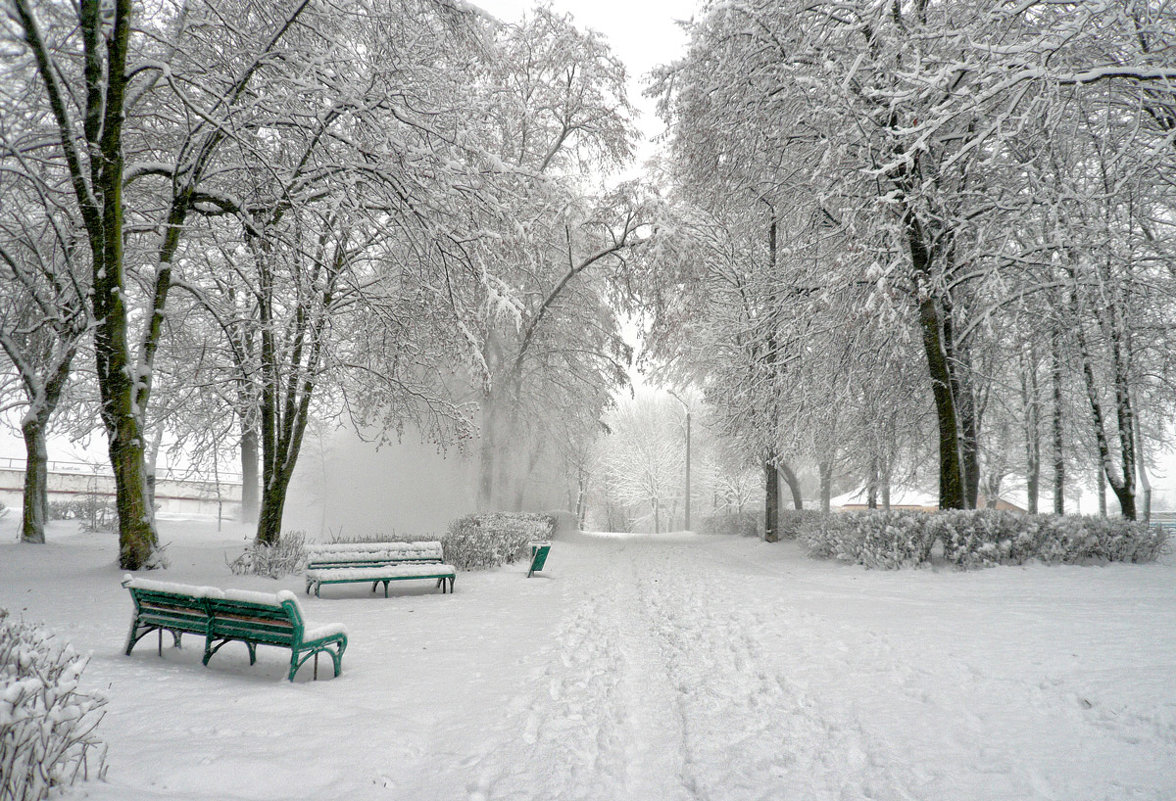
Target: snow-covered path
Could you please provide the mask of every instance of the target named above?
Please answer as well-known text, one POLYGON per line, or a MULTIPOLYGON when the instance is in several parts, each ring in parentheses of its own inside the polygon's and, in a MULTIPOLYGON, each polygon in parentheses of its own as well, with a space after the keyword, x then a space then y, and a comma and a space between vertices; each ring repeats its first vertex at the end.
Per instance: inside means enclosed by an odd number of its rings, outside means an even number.
MULTIPOLYGON (((1173 565, 1003 568, 966 574, 944 569, 882 573, 804 559, 794 545, 680 535, 635 538, 585 534, 557 541, 546 572, 528 581, 518 567, 459 576, 455 596, 441 596, 422 586, 384 600, 352 585, 303 601, 309 619, 346 622, 352 638, 339 679, 286 683, 281 653, 263 648, 256 666, 230 647, 202 669, 197 649, 120 655, 130 608, 107 541, 68 534, 43 549, 0 544, 0 604, 46 624, 94 655, 85 677, 112 699, 101 731, 110 744, 110 780, 75 789, 73 796, 100 799, 534 799, 573 800, 914 799, 965 801, 985 799, 1170 799, 1176 797, 1176 569, 1173 565)), ((171 580, 263 589, 299 588, 296 576, 277 582, 231 577, 223 566, 230 539, 177 527, 173 532, 171 580)))

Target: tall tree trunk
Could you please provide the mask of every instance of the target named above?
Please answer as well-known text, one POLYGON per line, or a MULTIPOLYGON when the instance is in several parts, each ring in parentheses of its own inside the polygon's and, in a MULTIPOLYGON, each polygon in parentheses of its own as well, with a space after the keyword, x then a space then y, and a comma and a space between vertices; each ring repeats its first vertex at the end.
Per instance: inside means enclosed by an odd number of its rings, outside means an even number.
POLYGON ((950 332, 950 324, 947 320, 948 312, 933 286, 933 263, 927 235, 913 211, 907 208, 903 221, 914 274, 918 280, 920 296, 918 300, 919 320, 937 417, 939 450, 939 505, 941 509, 965 509, 965 499, 962 467, 960 459, 959 424, 954 398, 951 360, 949 356, 950 346, 945 331, 950 332))
POLYGON ((1143 493, 1143 520, 1150 524, 1151 512, 1152 490, 1144 459, 1143 435, 1139 425, 1138 418, 1136 418, 1136 424, 1134 429, 1136 445, 1136 461, 1139 477, 1139 483, 1143 493))
POLYGON ((48 519, 48 488, 47 467, 48 457, 44 422, 30 414, 23 422, 21 427, 26 449, 26 463, 22 507, 21 542, 40 544, 45 542, 45 526, 48 519))
POLYGON ((772 543, 779 541, 779 482, 778 469, 774 458, 769 456, 764 463, 765 497, 765 518, 764 541, 772 543))
POLYGON ((242 484, 241 511, 241 522, 255 522, 258 518, 260 494, 259 475, 259 438, 257 428, 244 421, 240 444, 242 484))
POLYGON ((819 463, 820 485, 820 495, 821 511, 827 513, 831 512, 831 498, 833 473, 834 467, 832 461, 827 461, 819 463))
POLYGON ((1051 335, 1052 428, 1053 494, 1053 512, 1058 515, 1065 514, 1065 468, 1063 414, 1063 397, 1062 386, 1063 370, 1061 354, 1061 335, 1056 323, 1051 335))
POLYGON ((1135 457, 1133 423, 1133 415, 1127 395, 1125 372, 1122 364, 1117 340, 1113 333, 1111 346, 1116 402, 1117 424, 1119 431, 1121 474, 1115 473, 1105 426, 1105 420, 1095 381, 1092 360, 1079 314, 1077 292, 1073 289, 1070 301, 1075 335, 1082 364, 1083 375, 1102 471, 1119 503, 1122 516, 1133 521, 1136 517, 1134 488, 1135 474, 1135 457))
POLYGON ((920 302, 920 323, 922 328, 924 349, 927 359, 937 417, 939 437, 939 505, 941 509, 961 509, 966 508, 960 457, 956 410, 952 397, 950 368, 942 343, 941 316, 936 299, 931 297, 920 302))
POLYGON ((497 474, 500 468, 498 462, 499 457, 497 429, 498 425, 495 399, 491 391, 483 394, 481 405, 481 426, 479 446, 479 461, 477 509, 482 512, 491 511, 494 507, 497 474))
POLYGON ((1037 358, 1031 346, 1028 360, 1022 357, 1021 370, 1021 387, 1023 418, 1023 428, 1026 463, 1026 484, 1028 512, 1037 515, 1039 507, 1039 489, 1041 462, 1040 423, 1040 409, 1036 370, 1037 358))
POLYGON ((789 488, 792 498, 793 508, 800 511, 803 507, 803 500, 800 482, 791 467, 785 462, 781 461, 779 464, 779 473, 783 478, 785 483, 789 488))
POLYGON ((872 457, 869 466, 867 481, 867 508, 872 510, 877 509, 878 501, 878 485, 879 481, 878 470, 878 461, 876 457, 872 457))
POLYGON ((1106 477, 1100 466, 1096 468, 1097 478, 1096 484, 1097 488, 1098 513, 1100 517, 1107 518, 1106 477))

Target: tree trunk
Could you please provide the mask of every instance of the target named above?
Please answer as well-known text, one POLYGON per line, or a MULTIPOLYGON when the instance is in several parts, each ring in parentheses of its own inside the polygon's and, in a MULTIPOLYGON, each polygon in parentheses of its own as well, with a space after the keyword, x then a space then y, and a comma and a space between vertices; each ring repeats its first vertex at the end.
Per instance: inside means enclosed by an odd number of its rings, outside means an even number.
POLYGON ((1134 428, 1136 447, 1136 464, 1139 476, 1139 485, 1143 492, 1143 521, 1150 524, 1151 512, 1152 490, 1144 459, 1143 435, 1137 417, 1134 428))
POLYGON ((875 456, 870 462, 867 481, 867 508, 872 510, 877 509, 878 501, 878 486, 879 480, 878 461, 875 456))
POLYGON ((22 432, 26 448, 26 464, 24 481, 23 512, 21 531, 21 542, 28 543, 41 544, 45 542, 45 526, 48 520, 47 451, 45 427, 42 421, 31 416, 22 423, 22 432))
POLYGON ((487 392, 482 398, 481 409, 481 434, 479 446, 479 478, 477 500, 477 509, 481 512, 491 511, 494 507, 495 479, 498 466, 496 409, 493 396, 487 392))
POLYGON ((1079 314, 1079 305, 1076 291, 1072 291, 1070 301, 1075 335, 1082 364, 1083 376, 1098 450, 1100 467, 1120 505, 1122 516, 1133 521, 1136 517, 1135 498, 1135 460, 1133 415, 1127 395, 1126 379, 1117 342, 1112 335, 1112 350, 1116 403, 1117 425, 1119 432, 1121 476, 1114 473, 1108 437, 1106 433, 1105 420, 1097 390, 1090 352, 1079 314))
POLYGON ((1062 368, 1060 331, 1055 327, 1051 336, 1051 376, 1053 403, 1052 410, 1052 446, 1054 514, 1061 515, 1065 513, 1064 491, 1065 487, 1065 471, 1063 417, 1062 368))
POLYGON ((932 255, 928 247, 928 238, 914 212, 907 208, 903 221, 914 275, 920 283, 919 320, 937 417, 939 440, 939 505, 941 509, 964 509, 965 501, 957 413, 954 401, 952 369, 949 353, 950 345, 944 331, 951 332, 942 300, 936 293, 932 285, 933 272, 932 255))
POLYGON ((779 462, 779 472, 790 491, 792 498, 793 508, 800 511, 803 507, 803 501, 800 482, 794 472, 786 462, 779 462))
POLYGON ((258 519, 260 490, 259 479, 259 438, 256 426, 244 422, 240 444, 242 483, 241 522, 254 522, 258 519))
POLYGON ((256 542, 272 546, 277 544, 280 540, 283 514, 287 491, 292 473, 279 473, 271 476, 263 492, 256 536, 256 542))
POLYGON ((777 466, 773 459, 769 457, 764 461, 765 493, 765 518, 764 541, 771 543, 779 542, 779 479, 777 466))
POLYGON ((949 364, 943 344, 943 335, 939 303, 933 296, 920 301, 919 306, 923 345, 928 365, 937 417, 939 437, 939 505, 941 509, 965 509, 965 501, 961 467, 957 419, 952 390, 952 379, 949 364))
POLYGON ((1040 426, 1040 410, 1038 388, 1036 374, 1036 356, 1031 348, 1027 364, 1023 359, 1021 367, 1021 386, 1023 417, 1023 431, 1025 443, 1027 507, 1030 514, 1037 514, 1039 507, 1039 490, 1041 459, 1040 426))
POLYGON ((1097 480, 1096 482, 1097 488, 1098 512, 1100 517, 1107 517, 1106 479, 1106 477, 1100 466, 1096 469, 1097 475, 1097 480))
POLYGON ((833 463, 829 461, 819 463, 820 485, 820 495, 821 511, 827 513, 831 512, 831 499, 833 472, 833 463))

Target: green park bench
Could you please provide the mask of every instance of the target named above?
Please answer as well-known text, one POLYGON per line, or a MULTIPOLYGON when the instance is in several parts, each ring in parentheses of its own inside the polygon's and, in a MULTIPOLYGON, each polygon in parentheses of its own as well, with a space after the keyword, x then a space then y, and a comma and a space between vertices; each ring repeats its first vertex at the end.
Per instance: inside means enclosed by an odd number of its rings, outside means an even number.
POLYGON ((536 572, 540 572, 543 568, 551 547, 551 542, 530 542, 531 558, 528 579, 536 572))
POLYGON ((389 593, 389 584, 394 581, 434 579, 443 593, 453 592, 456 572, 454 567, 443 563, 443 545, 436 541, 411 542, 340 543, 308 546, 308 561, 305 575, 307 595, 313 590, 318 598, 323 584, 372 583, 372 592, 383 583, 385 598, 389 593))
POLYGON ((121 583, 130 591, 135 609, 125 651, 128 656, 140 640, 153 631, 159 633, 158 649, 162 656, 162 635, 165 630, 172 634, 174 647, 180 647, 182 634, 189 633, 205 637, 203 663, 206 667, 210 658, 228 642, 241 641, 247 646, 251 665, 255 664, 257 645, 269 645, 291 650, 288 678, 293 681, 298 669, 313 657, 315 679, 319 653, 327 653, 332 659, 335 677, 340 674, 342 656, 347 644, 346 630, 339 624, 312 626, 305 621, 296 596, 290 592, 268 593, 197 586, 135 578, 127 574, 121 583))

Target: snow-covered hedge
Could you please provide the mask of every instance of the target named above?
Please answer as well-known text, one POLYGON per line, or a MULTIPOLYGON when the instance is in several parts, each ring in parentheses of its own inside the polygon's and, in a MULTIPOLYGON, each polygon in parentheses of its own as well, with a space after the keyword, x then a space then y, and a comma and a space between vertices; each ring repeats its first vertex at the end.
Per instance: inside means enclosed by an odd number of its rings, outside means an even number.
POLYGON ((1117 561, 1146 562, 1155 560, 1165 547, 1166 535, 1161 529, 1125 519, 1077 516, 1028 515, 996 510, 978 510, 929 513, 907 511, 839 513, 801 519, 798 535, 812 557, 836 559, 872 567, 895 568, 929 562, 935 541, 942 543, 945 560, 964 569, 1006 564, 1021 564, 1034 559, 1050 564, 1117 561))
POLYGON ((744 511, 742 512, 722 512, 703 516, 700 520, 698 527, 698 532, 703 534, 732 535, 752 537, 760 536, 762 530, 763 514, 758 511, 744 511))
POLYGON ((287 575, 299 573, 305 569, 307 562, 306 533, 302 531, 291 531, 283 535, 275 545, 271 545, 254 541, 243 553, 229 564, 231 572, 235 575, 250 575, 267 576, 275 579, 287 575))
POLYGON ((549 513, 515 513, 495 512, 468 515, 451 522, 447 533, 442 539, 445 561, 460 570, 486 569, 512 563, 528 554, 528 542, 552 539, 557 520, 549 513))
POLYGON ((934 540, 928 530, 928 514, 893 512, 858 512, 806 515, 799 519, 797 535, 813 557, 835 559, 878 568, 895 568, 916 565, 929 559, 934 540))
POLYGON ((53 789, 69 786, 79 779, 101 778, 105 771, 105 746, 94 732, 103 716, 104 697, 78 690, 80 678, 87 661, 68 646, 60 646, 52 641, 52 636, 38 627, 11 619, 5 610, 0 609, 0 801, 42 801, 53 789))
POLYGON ((816 510, 804 510, 789 509, 778 511, 778 534, 781 539, 798 539, 805 528, 814 525, 824 517, 826 513, 816 510))
POLYGON ((947 560, 963 568, 991 566, 998 564, 1022 564, 1034 558, 1046 563, 1121 562, 1153 562, 1165 546, 1166 533, 1141 522, 1122 519, 1085 516, 1025 515, 994 510, 943 512, 933 515, 932 529, 944 545, 944 555, 947 560))

